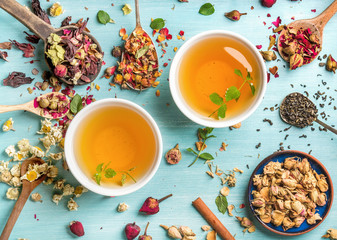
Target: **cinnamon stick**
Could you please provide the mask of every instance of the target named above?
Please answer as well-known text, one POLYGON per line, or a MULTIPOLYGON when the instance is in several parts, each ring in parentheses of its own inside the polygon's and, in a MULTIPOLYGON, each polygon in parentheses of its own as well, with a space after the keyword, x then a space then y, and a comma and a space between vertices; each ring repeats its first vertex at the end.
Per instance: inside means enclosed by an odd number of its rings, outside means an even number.
POLYGON ((235 240, 235 239, 222 223, 220 221, 208 207, 200 197, 191 203, 211 226, 222 239, 227 240, 235 240))

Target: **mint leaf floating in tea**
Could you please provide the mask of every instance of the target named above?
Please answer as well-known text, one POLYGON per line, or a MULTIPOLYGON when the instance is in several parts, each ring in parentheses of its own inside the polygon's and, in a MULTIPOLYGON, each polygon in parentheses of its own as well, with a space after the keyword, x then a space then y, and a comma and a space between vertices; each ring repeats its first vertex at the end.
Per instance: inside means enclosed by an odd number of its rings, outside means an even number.
POLYGON ((215 10, 214 5, 213 5, 210 3, 206 3, 202 5, 199 10, 199 13, 206 16, 211 15, 215 12, 215 10))
POLYGON ((111 19, 108 13, 102 10, 100 10, 97 14, 97 18, 100 23, 106 25, 108 23, 115 23, 115 21, 111 19))
POLYGON ((253 79, 251 76, 250 71, 249 73, 247 69, 247 74, 246 78, 244 78, 242 73, 239 69, 235 69, 234 72, 237 75, 242 78, 244 81, 238 89, 236 86, 232 86, 228 88, 225 94, 225 102, 224 99, 217 93, 212 93, 209 97, 211 101, 215 104, 219 106, 219 108, 217 109, 208 116, 211 117, 216 113, 217 113, 218 118, 222 118, 221 119, 225 118, 227 109, 227 105, 226 103, 234 99, 237 103, 241 95, 241 90, 244 85, 247 84, 249 85, 252 94, 254 97, 256 91, 255 87, 251 81, 253 81, 253 79))
POLYGON ((154 19, 152 22, 151 20, 150 27, 154 30, 161 30, 164 26, 165 28, 165 20, 164 20, 161 18, 158 18, 154 19))
POLYGON ((143 204, 139 212, 143 213, 147 215, 153 215, 158 213, 160 209, 159 208, 159 203, 160 203, 170 197, 174 195, 170 194, 158 200, 151 197, 148 197, 143 204))
POLYGON ((215 200, 215 202, 220 213, 221 212, 223 214, 225 214, 227 210, 228 204, 228 202, 226 196, 219 195, 215 200))
POLYGON ((116 171, 111 168, 108 168, 111 162, 110 162, 106 164, 103 163, 99 164, 96 168, 96 172, 93 177, 97 184, 100 185, 101 181, 103 177, 107 179, 115 178, 114 177, 118 174, 116 173, 121 173, 121 183, 122 187, 126 182, 128 176, 129 177, 136 183, 137 181, 132 177, 131 172, 136 168, 134 167, 132 168, 127 171, 116 171))
POLYGON ((192 148, 185 149, 189 152, 190 152, 197 156, 196 157, 195 160, 187 167, 191 167, 199 158, 205 160, 212 160, 215 158, 209 153, 203 152, 207 146, 205 145, 207 139, 211 138, 215 138, 215 136, 213 135, 209 135, 212 133, 213 129, 214 128, 205 127, 207 128, 199 128, 198 131, 198 138, 201 139, 200 146, 198 149, 199 152, 194 151, 192 148))

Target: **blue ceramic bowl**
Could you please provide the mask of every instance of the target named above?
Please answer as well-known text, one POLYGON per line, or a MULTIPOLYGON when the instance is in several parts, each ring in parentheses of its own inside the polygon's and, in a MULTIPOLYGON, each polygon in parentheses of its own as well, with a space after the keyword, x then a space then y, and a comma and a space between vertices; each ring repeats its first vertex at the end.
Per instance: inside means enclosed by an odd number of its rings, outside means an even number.
POLYGON ((303 234, 308 232, 314 229, 324 221, 330 210, 332 205, 334 193, 332 181, 330 176, 328 172, 324 166, 317 159, 310 155, 306 153, 292 150, 284 151, 277 152, 269 156, 262 161, 256 168, 252 174, 249 182, 248 189, 248 199, 250 208, 256 218, 264 227, 273 232, 279 234, 287 236, 294 236, 303 234), (252 191, 256 189, 253 183, 253 179, 254 175, 263 173, 263 169, 270 161, 277 162, 284 162, 285 159, 289 157, 297 156, 302 158, 307 158, 312 168, 319 174, 325 174, 327 182, 329 186, 329 190, 326 192, 327 198, 327 205, 320 207, 321 206, 316 207, 317 212, 321 215, 322 220, 313 225, 309 225, 305 220, 300 227, 296 228, 292 228, 286 231, 282 230, 282 226, 276 227, 271 223, 267 224, 263 222, 255 212, 253 207, 251 203, 253 199, 252 191))

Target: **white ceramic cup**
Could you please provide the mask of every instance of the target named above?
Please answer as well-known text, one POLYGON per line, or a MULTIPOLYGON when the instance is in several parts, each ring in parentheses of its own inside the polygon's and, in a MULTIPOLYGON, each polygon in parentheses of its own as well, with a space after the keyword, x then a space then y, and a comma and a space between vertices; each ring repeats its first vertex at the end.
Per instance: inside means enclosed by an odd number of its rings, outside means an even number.
POLYGON ((111 98, 97 101, 87 106, 76 115, 68 128, 65 140, 65 157, 70 170, 74 177, 85 187, 91 191, 106 196, 119 196, 129 194, 138 190, 147 184, 155 174, 159 167, 162 156, 162 152, 163 150, 161 133, 156 123, 147 111, 138 105, 130 101, 121 99, 111 98), (101 108, 110 107, 112 106, 116 106, 128 108, 137 113, 147 121, 153 132, 157 146, 156 151, 155 158, 151 167, 145 175, 141 179, 137 179, 137 182, 126 186, 120 187, 98 185, 94 180, 86 175, 79 166, 75 150, 76 134, 82 122, 91 114, 101 108))
POLYGON ((203 126, 218 128, 228 127, 241 122, 250 116, 255 111, 262 101, 266 90, 267 82, 267 72, 265 64, 261 55, 254 45, 250 41, 238 34, 233 32, 222 30, 211 30, 196 35, 184 43, 180 49, 177 52, 171 64, 169 80, 171 94, 176 104, 182 113, 191 120, 203 126), (232 39, 239 42, 252 52, 260 69, 258 70, 261 74, 260 85, 256 92, 257 94, 254 98, 253 102, 243 111, 237 115, 219 120, 207 117, 200 114, 191 108, 185 100, 181 92, 179 84, 179 68, 185 53, 200 41, 210 38, 214 38, 215 37, 224 37, 232 39))

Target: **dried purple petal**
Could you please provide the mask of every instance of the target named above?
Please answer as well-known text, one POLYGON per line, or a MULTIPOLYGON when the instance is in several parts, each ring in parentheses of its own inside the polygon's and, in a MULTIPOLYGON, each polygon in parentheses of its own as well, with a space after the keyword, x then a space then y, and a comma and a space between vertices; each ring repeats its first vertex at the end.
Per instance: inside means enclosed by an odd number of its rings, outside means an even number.
POLYGON ((25 37, 27 41, 32 42, 30 43, 37 44, 39 42, 40 38, 38 36, 34 35, 32 35, 28 33, 25 31, 24 32, 27 36, 25 37))
POLYGON ((72 19, 72 18, 73 17, 69 16, 67 17, 62 21, 61 26, 62 27, 70 25, 70 23, 72 19))
POLYGON ((5 51, 0 51, 0 59, 2 59, 8 62, 7 58, 8 56, 7 52, 5 51))
POLYGON ((27 58, 33 57, 35 56, 34 51, 35 51, 35 47, 30 44, 24 43, 20 43, 15 40, 10 40, 17 48, 24 52, 23 56, 27 58))
POLYGON ((34 79, 29 77, 26 77, 26 74, 21 72, 11 72, 8 77, 5 79, 3 81, 4 86, 10 86, 16 88, 22 85, 26 84, 30 84, 34 79))
POLYGON ((50 20, 45 10, 42 10, 40 3, 40 1, 38 0, 32 0, 31 6, 34 13, 36 15, 41 19, 46 22, 46 23, 51 24, 50 20))

